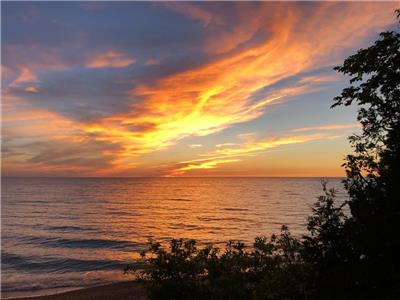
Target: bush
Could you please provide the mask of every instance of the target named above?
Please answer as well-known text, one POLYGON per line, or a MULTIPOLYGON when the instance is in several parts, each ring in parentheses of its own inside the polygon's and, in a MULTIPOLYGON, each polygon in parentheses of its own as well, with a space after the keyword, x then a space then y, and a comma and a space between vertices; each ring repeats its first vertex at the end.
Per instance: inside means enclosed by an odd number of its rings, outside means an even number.
POLYGON ((128 270, 138 273, 140 279, 144 281, 148 289, 150 299, 285 299, 287 295, 298 294, 297 299, 307 299, 308 288, 304 283, 304 274, 306 267, 301 255, 302 251, 302 243, 291 235, 287 227, 283 226, 280 235, 273 235, 269 238, 261 237, 256 238, 252 247, 246 247, 243 243, 235 241, 229 241, 223 251, 211 245, 199 249, 194 240, 172 240, 167 251, 158 242, 150 242, 148 251, 142 254, 142 267, 128 270), (276 290, 279 284, 279 291, 276 290))

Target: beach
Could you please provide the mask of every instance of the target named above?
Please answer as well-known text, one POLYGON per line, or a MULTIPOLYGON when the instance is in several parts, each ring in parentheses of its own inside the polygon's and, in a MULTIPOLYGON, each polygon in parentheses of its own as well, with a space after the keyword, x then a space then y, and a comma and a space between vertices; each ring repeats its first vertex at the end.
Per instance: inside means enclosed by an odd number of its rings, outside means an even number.
POLYGON ((147 299, 146 295, 145 290, 142 284, 135 281, 130 281, 128 282, 122 282, 88 288, 82 289, 61 293, 50 295, 33 297, 15 298, 10 299, 13 300, 22 300, 26 299, 33 300, 91 300, 95 299, 98 300, 107 300, 111 299, 116 300, 130 299, 135 300, 142 300, 147 299))

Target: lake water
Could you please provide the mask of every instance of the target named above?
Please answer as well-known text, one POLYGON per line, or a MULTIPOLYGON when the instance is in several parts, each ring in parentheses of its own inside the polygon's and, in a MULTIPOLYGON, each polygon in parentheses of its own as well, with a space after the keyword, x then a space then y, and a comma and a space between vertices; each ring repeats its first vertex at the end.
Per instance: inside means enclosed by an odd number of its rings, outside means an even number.
MULTIPOLYGON (((69 289, 129 279, 122 271, 123 267, 134 260, 150 238, 163 242, 175 237, 194 238, 203 243, 222 243, 230 239, 252 242, 255 236, 278 232, 282 224, 287 224, 293 233, 299 235, 305 232, 305 223, 317 196, 322 194, 320 178, 2 178, 2 258, 2 294, 4 298, 22 295, 45 294, 60 289, 69 289)), ((339 178, 330 178, 327 185, 338 190, 338 199, 343 200, 346 196, 339 178)))

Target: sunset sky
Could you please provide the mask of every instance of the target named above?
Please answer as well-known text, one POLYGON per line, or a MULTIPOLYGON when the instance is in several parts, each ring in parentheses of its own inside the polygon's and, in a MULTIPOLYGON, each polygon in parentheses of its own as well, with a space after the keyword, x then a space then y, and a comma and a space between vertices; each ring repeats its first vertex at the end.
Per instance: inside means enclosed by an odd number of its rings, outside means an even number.
POLYGON ((395 10, 399 2, 384 3, 286 2, 209 2, 205 3, 191 2, 2 2, 2 176, 343 176, 344 172, 340 166, 344 157, 350 150, 346 137, 357 130, 356 108, 329 108, 334 99, 349 80, 331 69, 360 48, 369 46, 382 30, 395 29, 395 10))

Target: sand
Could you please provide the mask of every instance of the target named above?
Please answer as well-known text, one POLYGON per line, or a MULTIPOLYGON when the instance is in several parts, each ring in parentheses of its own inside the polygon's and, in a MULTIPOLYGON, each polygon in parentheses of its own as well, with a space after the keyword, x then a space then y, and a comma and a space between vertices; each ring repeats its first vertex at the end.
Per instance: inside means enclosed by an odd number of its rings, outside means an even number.
POLYGON ((123 282, 100 286, 66 292, 52 295, 44 296, 31 297, 21 298, 14 298, 11 300, 80 300, 143 300, 147 299, 145 291, 143 285, 135 281, 131 281, 127 282, 123 282))

